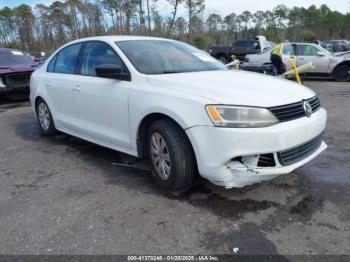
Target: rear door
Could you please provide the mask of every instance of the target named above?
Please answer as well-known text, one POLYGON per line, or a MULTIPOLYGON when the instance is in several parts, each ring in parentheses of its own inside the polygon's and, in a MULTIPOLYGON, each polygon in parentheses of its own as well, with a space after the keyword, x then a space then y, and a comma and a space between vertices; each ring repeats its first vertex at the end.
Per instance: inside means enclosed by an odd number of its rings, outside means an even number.
POLYGON ((49 105, 53 113, 57 125, 63 126, 66 128, 73 129, 75 121, 74 118, 74 110, 72 98, 72 89, 74 88, 74 84, 77 79, 76 71, 76 67, 80 51, 82 44, 75 44, 63 48, 50 62, 47 68, 47 72, 45 82, 45 87, 48 98, 49 105))
POLYGON ((327 73, 328 71, 329 66, 330 62, 330 57, 314 45, 308 44, 298 44, 297 47, 297 65, 298 67, 304 65, 308 63, 313 62, 314 66, 315 67, 308 72, 312 73, 327 73))
POLYGON ((293 70, 292 65, 290 60, 294 60, 296 63, 296 45, 294 44, 289 43, 285 43, 284 45, 283 43, 282 52, 281 50, 282 56, 282 60, 286 67, 286 71, 293 70))
POLYGON ((92 41, 86 43, 82 52, 78 79, 75 83, 73 94, 73 98, 78 129, 77 131, 85 136, 104 143, 125 149, 130 147, 128 108, 128 89, 131 85, 131 81, 124 81, 113 79, 104 78, 96 76, 95 68, 100 65, 107 64, 113 64, 121 66, 125 72, 129 72, 126 67, 115 51, 109 44, 99 41, 92 41))

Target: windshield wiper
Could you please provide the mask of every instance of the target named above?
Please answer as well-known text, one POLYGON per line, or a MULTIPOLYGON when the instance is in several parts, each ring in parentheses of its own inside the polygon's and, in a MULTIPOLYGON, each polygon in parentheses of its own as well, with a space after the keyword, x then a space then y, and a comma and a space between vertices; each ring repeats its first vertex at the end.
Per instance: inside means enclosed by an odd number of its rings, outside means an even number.
POLYGON ((181 71, 174 71, 170 70, 166 70, 160 73, 163 74, 170 74, 181 73, 181 71))

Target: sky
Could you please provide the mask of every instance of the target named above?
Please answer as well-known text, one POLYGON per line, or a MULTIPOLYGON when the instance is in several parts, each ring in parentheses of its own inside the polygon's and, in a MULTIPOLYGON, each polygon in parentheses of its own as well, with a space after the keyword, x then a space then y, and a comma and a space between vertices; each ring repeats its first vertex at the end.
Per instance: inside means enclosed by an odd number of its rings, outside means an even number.
MULTIPOLYGON (((270 10, 279 4, 284 4, 289 7, 297 6, 300 7, 308 7, 313 4, 319 7, 319 6, 323 4, 327 4, 332 10, 336 10, 342 13, 346 13, 350 11, 350 0, 283 0, 206 0, 206 14, 215 12, 221 15, 225 15, 229 14, 233 12, 238 14, 246 10, 253 12, 260 10, 270 10)), ((7 6, 13 7, 25 3, 33 6, 39 3, 50 4, 53 0, 0 0, 0 8, 7 6)), ((158 8, 161 12, 165 14, 170 14, 171 10, 164 0, 159 0, 158 8)), ((180 14, 184 12, 184 10, 180 10, 180 14)))

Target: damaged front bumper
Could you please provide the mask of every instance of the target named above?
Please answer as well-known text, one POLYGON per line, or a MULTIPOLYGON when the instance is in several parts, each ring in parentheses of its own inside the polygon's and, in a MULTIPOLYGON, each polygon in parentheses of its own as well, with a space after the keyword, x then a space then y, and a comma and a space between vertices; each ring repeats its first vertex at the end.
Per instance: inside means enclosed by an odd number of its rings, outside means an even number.
POLYGON ((214 184, 228 188, 238 187, 238 188, 272 179, 280 175, 289 173, 310 161, 328 147, 322 139, 322 134, 326 127, 327 113, 322 107, 309 118, 305 117, 295 120, 264 128, 219 128, 208 126, 198 126, 186 130, 195 151, 199 172, 201 176, 209 180, 214 184))

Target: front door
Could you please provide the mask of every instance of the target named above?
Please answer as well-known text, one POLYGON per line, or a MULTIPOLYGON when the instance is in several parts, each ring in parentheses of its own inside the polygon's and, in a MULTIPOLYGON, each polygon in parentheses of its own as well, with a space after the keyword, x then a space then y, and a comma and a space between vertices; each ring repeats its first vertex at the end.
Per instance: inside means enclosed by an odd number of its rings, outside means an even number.
POLYGON ((309 70, 309 71, 305 73, 327 73, 328 71, 330 60, 329 56, 323 52, 315 46, 310 44, 298 44, 297 49, 297 65, 298 67, 306 64, 311 62, 314 64, 314 68, 309 70))
POLYGON ((76 81, 73 91, 73 98, 78 129, 77 131, 82 134, 97 141, 125 149, 130 149, 128 109, 128 92, 131 82, 99 77, 96 76, 95 67, 104 64, 115 64, 120 66, 127 71, 125 66, 115 51, 106 43, 98 41, 94 41, 86 43, 82 55, 80 69, 80 75, 78 81, 76 81))

